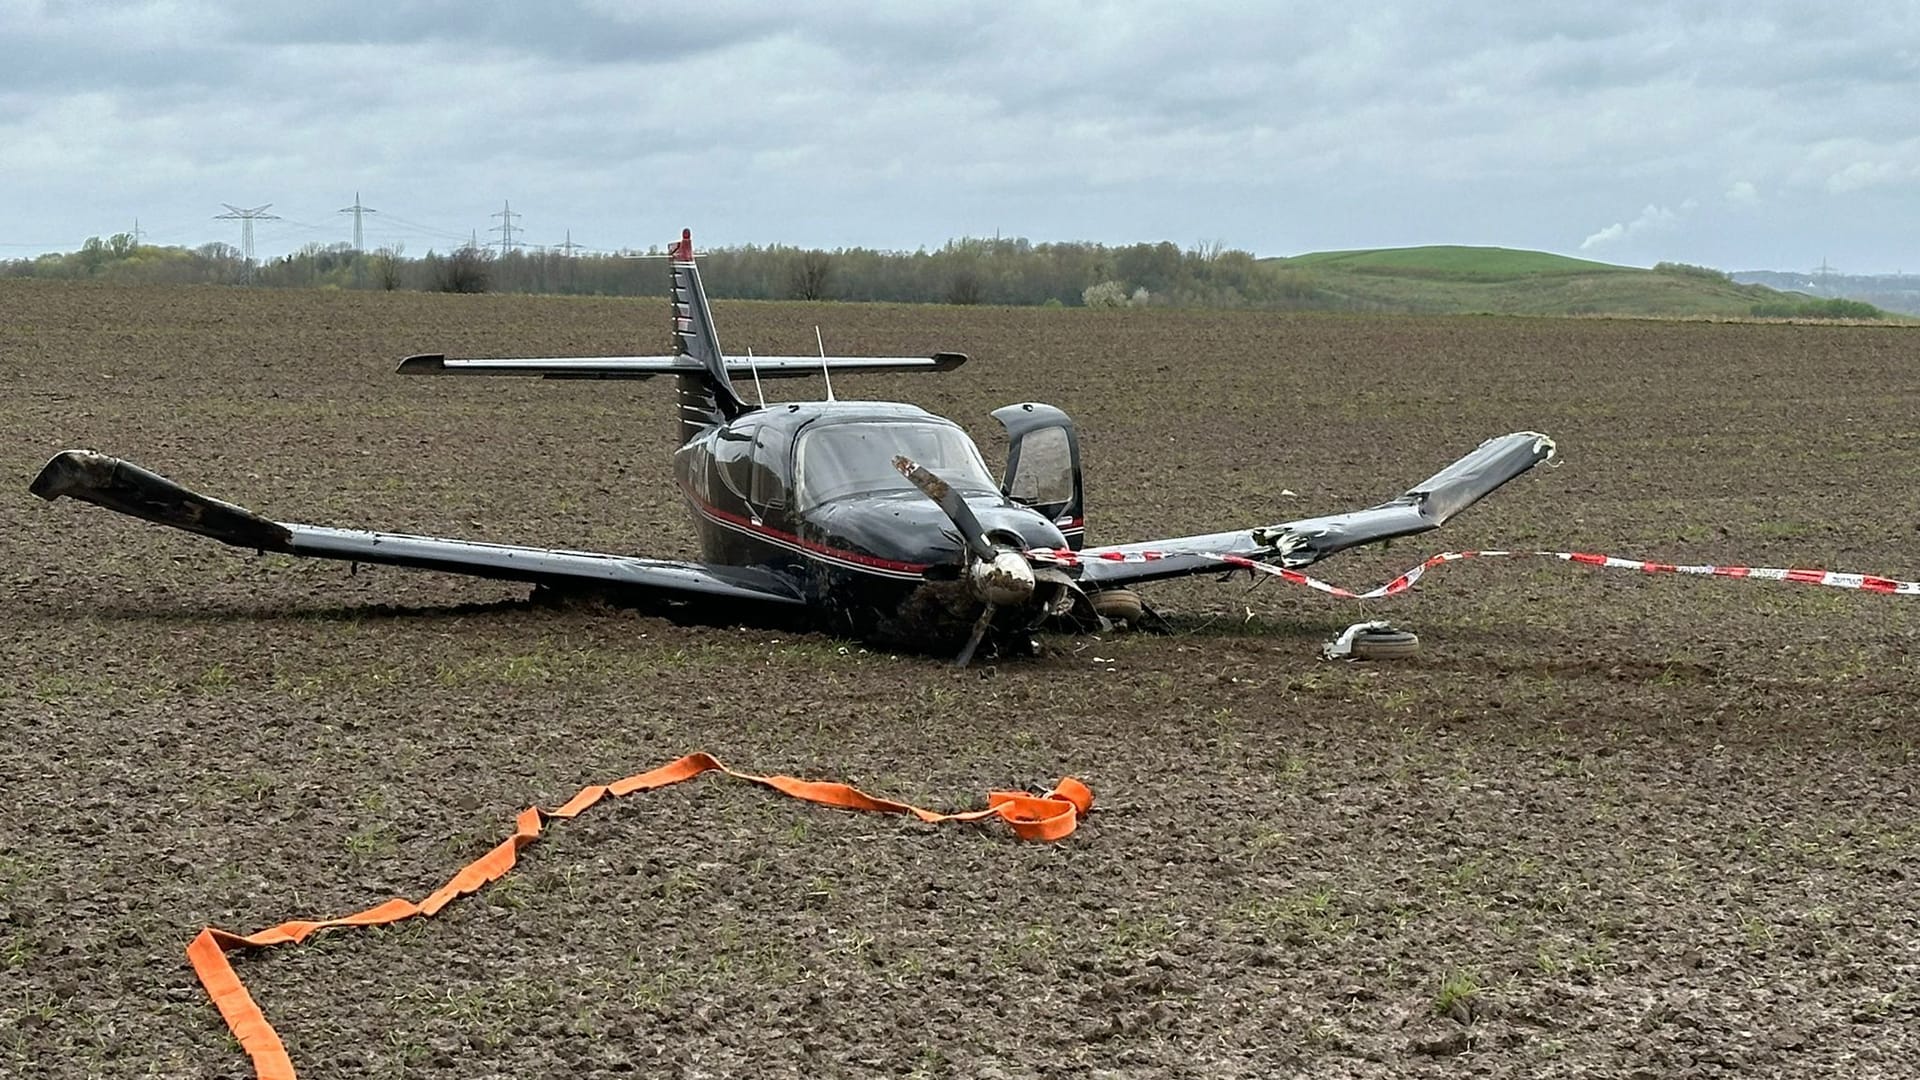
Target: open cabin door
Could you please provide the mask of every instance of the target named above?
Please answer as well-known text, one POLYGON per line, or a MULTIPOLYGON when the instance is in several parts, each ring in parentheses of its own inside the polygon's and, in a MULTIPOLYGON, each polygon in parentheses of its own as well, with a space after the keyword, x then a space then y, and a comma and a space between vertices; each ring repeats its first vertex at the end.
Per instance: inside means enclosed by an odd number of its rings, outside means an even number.
POLYGON ((1014 502, 1035 509, 1058 523, 1071 548, 1078 550, 1084 543, 1084 509, 1081 459, 1076 430, 1070 418, 1059 409, 1038 402, 1005 406, 990 414, 1006 428, 1010 443, 1001 492, 1014 502))

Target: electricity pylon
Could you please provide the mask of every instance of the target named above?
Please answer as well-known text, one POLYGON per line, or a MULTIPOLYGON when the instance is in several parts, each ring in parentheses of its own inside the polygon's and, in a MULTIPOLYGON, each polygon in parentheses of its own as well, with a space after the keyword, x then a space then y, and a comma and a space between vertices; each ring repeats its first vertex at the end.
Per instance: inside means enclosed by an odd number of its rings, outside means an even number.
POLYGON ((342 208, 337 213, 351 213, 353 217, 353 250, 356 254, 364 252, 363 239, 363 215, 379 212, 372 208, 362 205, 358 192, 355 192, 355 201, 351 206, 342 208))
POLYGON ((503 224, 489 230, 500 233, 500 254, 504 258, 513 247, 524 246, 523 242, 514 239, 515 232, 523 231, 514 225, 514 219, 523 216, 515 212, 511 211, 510 202, 503 200, 503 210, 490 216, 502 219, 503 224))
POLYGON ((254 221, 259 220, 279 220, 279 216, 266 213, 272 204, 266 204, 253 208, 240 208, 223 202, 229 213, 215 215, 215 219, 236 219, 241 221, 241 248, 243 256, 243 272, 245 283, 252 284, 254 276, 254 221))

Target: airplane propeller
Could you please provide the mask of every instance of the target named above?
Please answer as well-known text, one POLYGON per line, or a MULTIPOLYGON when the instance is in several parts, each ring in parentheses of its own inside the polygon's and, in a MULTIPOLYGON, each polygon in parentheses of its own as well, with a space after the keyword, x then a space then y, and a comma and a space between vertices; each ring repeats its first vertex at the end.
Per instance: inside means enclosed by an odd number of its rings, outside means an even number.
POLYGON ((999 607, 1024 605, 1034 597, 1037 575, 1024 554, 1015 548, 993 544, 964 498, 939 476, 903 455, 894 457, 893 466, 939 506, 956 527, 971 554, 965 574, 970 588, 985 606, 965 646, 956 659, 955 666, 965 667, 971 660, 999 607))

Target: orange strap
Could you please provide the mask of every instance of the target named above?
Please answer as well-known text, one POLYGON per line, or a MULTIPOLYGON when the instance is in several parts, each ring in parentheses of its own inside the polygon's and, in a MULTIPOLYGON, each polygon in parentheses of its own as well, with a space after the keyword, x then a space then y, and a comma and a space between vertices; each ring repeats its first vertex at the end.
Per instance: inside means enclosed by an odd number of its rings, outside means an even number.
POLYGON ((516 864, 518 853, 538 838, 545 819, 572 819, 608 796, 618 797, 663 787, 714 771, 765 786, 795 798, 846 809, 911 815, 925 822, 975 821, 998 816, 1023 840, 1055 841, 1068 836, 1092 805, 1092 792, 1080 781, 1066 777, 1045 797, 1019 792, 990 792, 986 809, 946 815, 874 797, 845 784, 802 780, 784 776, 760 776, 734 771, 706 753, 695 753, 650 771, 603 785, 589 785, 556 810, 529 808, 518 814, 514 834, 461 870, 419 904, 398 897, 344 918, 320 921, 290 921, 245 937, 209 926, 186 949, 191 966, 237 1040, 252 1059, 259 1080, 294 1080, 295 1071, 283 1042, 245 988, 225 954, 236 949, 298 943, 317 932, 331 927, 385 925, 418 916, 432 916, 458 897, 470 894, 505 875, 516 864))

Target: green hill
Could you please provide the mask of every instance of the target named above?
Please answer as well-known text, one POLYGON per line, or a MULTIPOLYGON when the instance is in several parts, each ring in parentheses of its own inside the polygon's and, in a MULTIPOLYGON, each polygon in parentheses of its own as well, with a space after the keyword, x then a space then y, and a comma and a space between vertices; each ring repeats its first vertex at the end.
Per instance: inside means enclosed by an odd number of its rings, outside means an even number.
POLYGON ((1317 252, 1278 261, 1286 265, 1347 273, 1418 277, 1441 280, 1495 282, 1542 276, 1613 272, 1633 272, 1631 268, 1543 252, 1492 247, 1441 245, 1423 247, 1317 252))
POLYGON ((1335 305, 1352 309, 1425 313, 1481 313, 1535 315, 1582 315, 1750 317, 1759 309, 1785 314, 1809 298, 1756 285, 1737 284, 1716 270, 1665 264, 1655 269, 1621 266, 1543 252, 1500 248, 1443 245, 1405 248, 1322 252, 1262 260, 1265 265, 1293 274, 1335 305))

